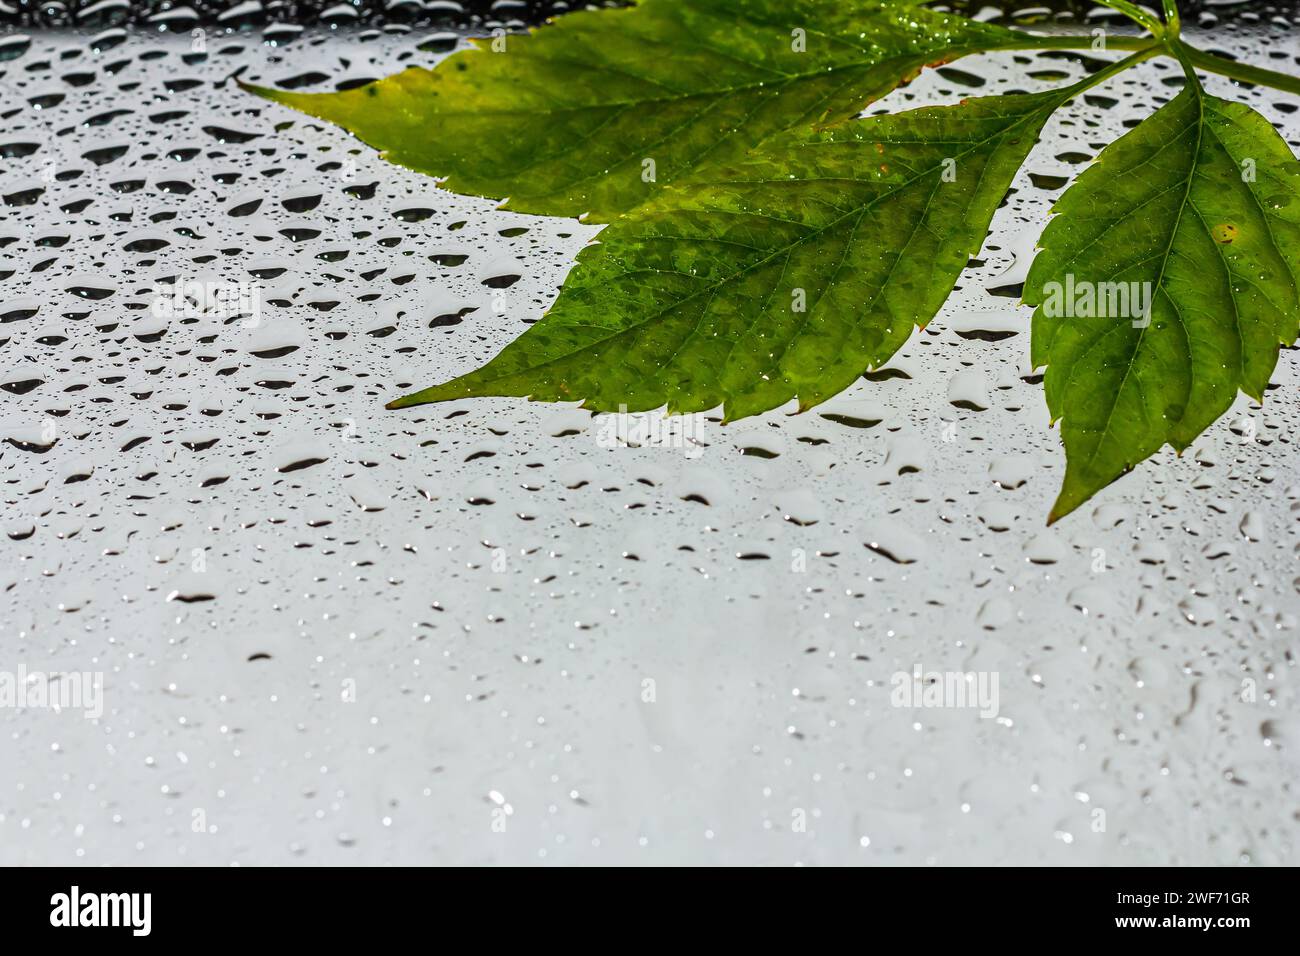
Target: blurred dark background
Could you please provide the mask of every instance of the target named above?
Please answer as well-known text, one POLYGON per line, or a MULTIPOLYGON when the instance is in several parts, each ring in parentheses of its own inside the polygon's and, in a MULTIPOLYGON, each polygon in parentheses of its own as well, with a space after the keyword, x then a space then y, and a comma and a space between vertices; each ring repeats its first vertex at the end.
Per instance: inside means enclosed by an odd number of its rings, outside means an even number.
MULTIPOLYGON (((152 29, 178 31, 201 25, 240 30, 280 23, 341 27, 353 25, 379 27, 390 25, 470 27, 490 23, 531 24, 570 10, 599 5, 572 0, 313 0, 0 0, 0 24, 28 28, 42 28, 140 26, 152 29)), ((1024 25, 1052 21, 1098 22, 1098 4, 1089 0, 1044 0, 1010 3, 993 0, 948 0, 930 5, 1000 22, 1024 25), (990 11, 1002 11, 1001 16, 989 16, 990 11)), ((1288 21, 1300 14, 1300 0, 1180 0, 1185 21, 1209 27, 1220 21, 1288 21)))

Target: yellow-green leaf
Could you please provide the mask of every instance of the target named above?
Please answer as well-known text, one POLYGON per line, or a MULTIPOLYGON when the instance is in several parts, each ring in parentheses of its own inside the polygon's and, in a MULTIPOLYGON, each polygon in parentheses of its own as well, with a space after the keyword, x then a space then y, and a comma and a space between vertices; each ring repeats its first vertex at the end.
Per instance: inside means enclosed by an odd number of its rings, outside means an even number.
POLYGON ((249 86, 257 94, 345 127, 396 163, 445 179, 447 188, 461 193, 509 199, 508 207, 521 212, 556 215, 590 214, 592 221, 607 221, 704 165, 736 161, 761 141, 785 130, 847 119, 931 63, 946 61, 976 50, 1024 45, 1025 35, 920 8, 909 0, 645 0, 633 8, 572 13, 532 33, 488 38, 428 69, 414 68, 360 88, 336 93, 312 94, 249 86))

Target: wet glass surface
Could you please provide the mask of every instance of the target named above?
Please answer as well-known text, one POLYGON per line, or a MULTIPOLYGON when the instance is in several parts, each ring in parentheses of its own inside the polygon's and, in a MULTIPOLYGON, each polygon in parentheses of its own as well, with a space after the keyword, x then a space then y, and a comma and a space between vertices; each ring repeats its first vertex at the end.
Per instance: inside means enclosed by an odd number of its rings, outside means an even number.
MULTIPOLYGON (((1299 607, 1296 352, 1284 349, 1263 409, 1244 397, 1181 458, 1167 448, 1055 527, 1043 526, 1065 462, 1027 355, 1029 311, 1016 303, 1051 201, 1099 149, 1175 93, 1182 78, 1171 61, 1152 62, 1097 89, 1052 120, 951 301, 886 367, 810 413, 778 411, 723 427, 715 415, 657 444, 578 409, 494 398, 387 413, 384 400, 476 367, 542 315, 595 226, 500 211, 386 162, 342 131, 241 93, 229 78, 324 90, 435 62, 454 41, 439 31, 274 29, 237 33, 12 31, 0 36, 0 551, 0 652, 33 688, 60 672, 103 673, 102 715, 37 707, 0 707, 0 863, 92 863, 1295 863, 1298 723, 1294 659, 1299 607), (895 675, 916 669, 998 675, 998 712, 892 706, 895 675), (213 308, 212 290, 233 294, 245 309, 213 308)), ((1079 56, 1059 53, 977 57, 931 72, 872 108, 892 110, 980 93, 1041 89, 1084 75, 1079 56)), ((1214 33, 1213 46, 1294 73, 1300 48, 1290 22, 1269 14, 1214 33)), ((1295 97, 1258 89, 1236 93, 1299 144, 1295 97)))

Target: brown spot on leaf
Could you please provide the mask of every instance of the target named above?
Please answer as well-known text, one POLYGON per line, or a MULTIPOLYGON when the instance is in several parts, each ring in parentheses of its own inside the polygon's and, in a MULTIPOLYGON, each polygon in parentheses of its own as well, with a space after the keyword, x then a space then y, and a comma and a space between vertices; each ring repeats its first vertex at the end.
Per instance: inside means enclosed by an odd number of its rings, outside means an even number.
POLYGON ((1217 243, 1224 244, 1230 244, 1238 237, 1238 228, 1234 224, 1228 223, 1221 223, 1213 227, 1211 231, 1212 237, 1217 243))

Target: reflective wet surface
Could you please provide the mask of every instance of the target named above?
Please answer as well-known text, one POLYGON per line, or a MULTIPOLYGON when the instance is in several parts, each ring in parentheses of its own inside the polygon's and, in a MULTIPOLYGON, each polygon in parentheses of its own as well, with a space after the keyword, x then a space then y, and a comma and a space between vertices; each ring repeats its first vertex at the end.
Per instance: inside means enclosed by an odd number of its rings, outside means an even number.
MULTIPOLYGON (((711 415, 684 429, 499 398, 387 413, 385 400, 476 367, 542 315, 595 226, 503 212, 387 163, 343 132, 241 93, 229 78, 324 90, 435 61, 455 40, 422 33, 302 31, 282 35, 0 34, 0 669, 20 677, 27 706, 0 706, 0 863, 1296 863, 1296 642, 1300 600, 1297 353, 1284 349, 1264 408, 1244 398, 1180 459, 1168 448, 1053 528, 1043 524, 1065 465, 1028 353, 1029 310, 1016 305, 1039 229, 1067 181, 1107 143, 1176 92, 1181 74, 1166 60, 1113 80, 1052 121, 951 302, 886 368, 802 416, 786 409, 724 427, 711 415), (898 706, 899 676, 912 673, 996 676, 996 706, 898 706), (49 707, 64 673, 102 674, 101 707, 49 707)), ((974 57, 930 73, 873 110, 1045 87, 1084 75, 1077 55, 974 57)), ((1289 26, 1268 22, 1215 36, 1215 46, 1294 73, 1300 48, 1289 26)), ((1242 96, 1300 145, 1296 98, 1256 88, 1242 96)))

